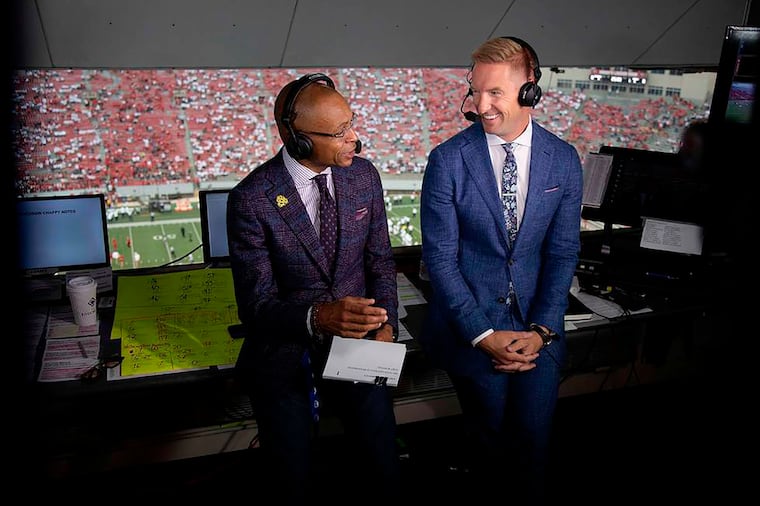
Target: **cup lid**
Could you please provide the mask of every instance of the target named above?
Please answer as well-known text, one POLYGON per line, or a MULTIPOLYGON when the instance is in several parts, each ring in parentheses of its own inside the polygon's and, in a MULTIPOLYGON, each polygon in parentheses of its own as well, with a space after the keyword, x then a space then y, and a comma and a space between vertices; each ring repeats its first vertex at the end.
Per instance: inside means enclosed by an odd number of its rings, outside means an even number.
POLYGON ((93 284, 97 284, 94 278, 90 276, 78 276, 72 278, 67 281, 67 287, 75 289, 82 288, 86 288, 93 284))

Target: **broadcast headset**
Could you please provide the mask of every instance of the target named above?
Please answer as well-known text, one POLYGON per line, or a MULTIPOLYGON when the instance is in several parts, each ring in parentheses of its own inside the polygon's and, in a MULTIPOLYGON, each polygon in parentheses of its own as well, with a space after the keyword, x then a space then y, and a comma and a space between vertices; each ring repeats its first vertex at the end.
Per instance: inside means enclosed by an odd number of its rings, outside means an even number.
MULTIPOLYGON (((542 95, 542 91, 538 83, 541 77, 540 65, 537 54, 533 48, 526 42, 520 38, 509 36, 504 36, 499 38, 511 40, 519 45, 529 53, 529 62, 533 74, 534 80, 525 82, 520 88, 518 96, 518 102, 521 106, 530 107, 535 107, 539 101, 542 95)), ((465 112, 463 108, 467 98, 473 95, 472 89, 470 88, 464 98, 460 107, 460 111, 468 121, 474 122, 479 120, 479 116, 476 112, 470 111, 465 112)), ((471 72, 475 64, 470 67, 471 72)))
MULTIPOLYGON (((311 156, 313 149, 313 145, 311 140, 307 135, 296 130, 293 125, 295 104, 298 96, 301 91, 313 83, 320 82, 332 89, 335 89, 335 84, 328 76, 322 73, 311 73, 303 76, 296 81, 289 91, 284 102, 281 120, 288 132, 288 138, 285 143, 288 153, 297 160, 304 159, 311 156)), ((361 140, 357 139, 355 149, 355 153, 360 153, 362 146, 361 140)))

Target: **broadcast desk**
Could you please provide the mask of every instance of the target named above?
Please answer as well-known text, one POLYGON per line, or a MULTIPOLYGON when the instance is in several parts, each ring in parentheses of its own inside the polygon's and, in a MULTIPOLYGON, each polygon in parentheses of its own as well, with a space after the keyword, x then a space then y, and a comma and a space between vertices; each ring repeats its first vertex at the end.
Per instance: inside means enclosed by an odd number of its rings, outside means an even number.
MULTIPOLYGON (((55 477, 248 449, 256 433, 256 421, 246 395, 239 389, 231 369, 209 369, 115 381, 39 383, 29 380, 27 396, 28 431, 35 436, 34 449, 46 474, 55 477)), ((578 324, 578 328, 567 333, 569 359, 560 392, 561 397, 658 381, 691 374, 701 369, 699 348, 708 337, 707 316, 702 308, 686 305, 613 320, 600 319, 578 324)), ((400 384, 394 390, 396 415, 399 425, 460 414, 459 405, 446 373, 429 366, 416 340, 407 341, 407 356, 400 384)), ((425 304, 407 307, 408 315, 403 321, 413 337, 419 333, 425 314, 425 304)), ((107 354, 118 342, 108 341, 110 314, 101 311, 102 346, 107 354)), ((328 418, 323 423, 322 434, 338 433, 340 428, 337 422, 328 418)), ((408 277, 425 291, 425 284, 412 274, 408 277)))

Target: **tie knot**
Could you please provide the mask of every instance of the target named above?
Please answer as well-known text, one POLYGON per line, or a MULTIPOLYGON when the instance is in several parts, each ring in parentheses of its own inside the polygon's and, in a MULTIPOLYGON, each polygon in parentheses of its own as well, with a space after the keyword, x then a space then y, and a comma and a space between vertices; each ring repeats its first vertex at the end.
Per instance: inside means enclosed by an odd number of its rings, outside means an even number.
POLYGON ((324 193, 327 189, 327 175, 323 174, 316 175, 313 179, 316 183, 320 192, 324 193))
POLYGON ((512 143, 503 143, 502 146, 504 150, 508 153, 512 153, 512 143))

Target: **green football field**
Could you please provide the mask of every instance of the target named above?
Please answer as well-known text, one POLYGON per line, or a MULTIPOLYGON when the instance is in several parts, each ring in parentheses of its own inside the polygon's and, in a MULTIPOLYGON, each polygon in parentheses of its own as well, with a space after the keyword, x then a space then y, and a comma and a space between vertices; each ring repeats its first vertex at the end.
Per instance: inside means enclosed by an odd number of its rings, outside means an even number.
MULTIPOLYGON (((190 212, 155 213, 155 221, 144 215, 138 216, 131 220, 123 216, 117 221, 108 223, 109 249, 112 256, 111 265, 114 270, 124 269, 161 267, 175 261, 170 265, 178 265, 204 262, 201 247, 202 235, 199 214, 196 207, 190 212)), ((391 241, 393 246, 405 246, 421 244, 419 209, 419 199, 413 200, 410 196, 406 195, 386 207, 388 217, 391 223, 391 241)))
POLYGON ((109 245, 112 256, 111 263, 113 269, 125 269, 163 266, 172 260, 177 260, 174 265, 198 262, 202 262, 200 219, 183 213, 169 213, 165 215, 157 216, 155 221, 138 221, 130 222, 122 219, 122 222, 109 224, 109 245))

